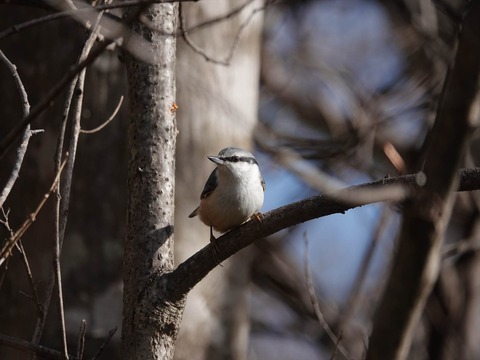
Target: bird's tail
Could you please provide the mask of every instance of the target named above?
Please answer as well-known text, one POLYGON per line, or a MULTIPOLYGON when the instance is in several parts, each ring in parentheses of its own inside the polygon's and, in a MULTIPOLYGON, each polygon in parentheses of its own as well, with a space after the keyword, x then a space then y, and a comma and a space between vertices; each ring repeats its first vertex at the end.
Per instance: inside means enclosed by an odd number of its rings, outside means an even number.
POLYGON ((199 207, 198 207, 187 217, 192 218, 198 215, 198 213, 199 207))

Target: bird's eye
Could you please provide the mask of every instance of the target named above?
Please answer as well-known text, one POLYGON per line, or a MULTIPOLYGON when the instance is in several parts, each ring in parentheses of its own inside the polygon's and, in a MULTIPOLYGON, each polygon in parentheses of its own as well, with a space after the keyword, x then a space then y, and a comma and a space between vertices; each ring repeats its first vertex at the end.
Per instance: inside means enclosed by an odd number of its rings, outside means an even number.
POLYGON ((239 161, 239 157, 237 156, 232 156, 231 160, 233 161, 231 162, 238 162, 239 161))

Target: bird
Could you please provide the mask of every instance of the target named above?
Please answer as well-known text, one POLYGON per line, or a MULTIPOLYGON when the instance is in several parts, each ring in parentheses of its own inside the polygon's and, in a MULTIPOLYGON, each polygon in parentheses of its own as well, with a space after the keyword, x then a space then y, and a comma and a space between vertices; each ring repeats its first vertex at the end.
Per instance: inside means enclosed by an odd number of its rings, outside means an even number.
POLYGON ((263 205, 266 186, 255 157, 246 150, 234 147, 228 147, 221 150, 217 156, 208 156, 208 159, 217 165, 209 177, 200 196, 200 205, 189 215, 189 219, 198 215, 201 221, 210 228, 210 241, 215 244, 216 239, 213 235, 213 230, 223 233, 247 221, 255 214, 257 218, 261 218, 259 211, 263 205))

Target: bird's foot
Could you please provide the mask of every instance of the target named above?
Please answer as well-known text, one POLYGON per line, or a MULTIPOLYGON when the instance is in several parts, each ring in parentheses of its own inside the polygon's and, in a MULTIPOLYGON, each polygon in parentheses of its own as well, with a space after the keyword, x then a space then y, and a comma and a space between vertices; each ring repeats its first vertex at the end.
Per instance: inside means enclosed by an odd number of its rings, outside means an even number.
POLYGON ((258 212, 254 213, 251 217, 251 219, 254 219, 258 221, 259 222, 260 222, 264 219, 264 215, 262 213, 258 212))

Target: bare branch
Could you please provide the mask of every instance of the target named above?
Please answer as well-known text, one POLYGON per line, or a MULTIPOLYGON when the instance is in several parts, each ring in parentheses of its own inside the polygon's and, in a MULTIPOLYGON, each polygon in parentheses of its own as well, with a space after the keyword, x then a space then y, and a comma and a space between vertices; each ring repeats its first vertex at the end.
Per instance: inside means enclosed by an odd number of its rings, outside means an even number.
MULTIPOLYGON (((213 25, 230 19, 239 14, 251 3, 256 0, 250 0, 246 2, 233 9, 229 12, 203 22, 199 24, 192 26, 184 31, 190 34, 200 30, 213 25)), ((178 33, 178 35, 181 35, 182 31, 181 29, 178 33)))
MULTIPOLYGON (((346 192, 335 192, 338 190, 345 188, 346 184, 335 178, 323 172, 310 162, 305 159, 297 152, 287 147, 272 146, 268 144, 268 138, 271 137, 265 126, 257 125, 258 130, 255 137, 260 148, 272 155, 273 159, 290 171, 311 187, 319 192, 337 194, 337 196, 344 196, 344 198, 337 199, 350 204, 363 203, 366 201, 371 201, 376 197, 383 199, 387 197, 392 201, 399 201, 403 199, 407 196, 408 189, 400 185, 386 188, 364 189, 362 191, 346 192)), ((417 181, 424 181, 421 176, 418 176, 417 181)))
MULTIPOLYGON (((237 48, 243 32, 254 16, 257 13, 264 10, 273 1, 268 1, 263 6, 253 9, 249 15, 240 26, 233 40, 227 56, 222 60, 216 59, 206 54, 205 51, 196 45, 188 35, 191 30, 187 30, 185 26, 185 22, 182 9, 182 3, 179 4, 179 15, 180 31, 183 38, 189 47, 196 53, 203 57, 207 61, 218 65, 229 66, 232 59, 237 48)), ((250 0, 229 14, 235 15, 254 0, 250 0)), ((220 20, 217 18, 208 22, 209 25, 220 20)), ((200 25, 199 25, 191 29, 196 29, 200 28, 200 25)), ((224 17, 221 19, 225 19, 225 15, 224 17)))
MULTIPOLYGON (((68 89, 61 123, 55 156, 55 172, 61 167, 65 132, 71 103, 76 84, 76 78, 71 83, 68 89)), ((49 280, 46 287, 44 297, 42 302, 44 305, 43 307, 45 310, 42 316, 38 316, 34 331, 32 337, 32 343, 37 344, 39 343, 47 316, 48 308, 55 283, 55 278, 56 280, 54 269, 52 269, 49 280)), ((56 209, 57 214, 61 199, 58 194, 58 190, 57 188, 56 209)), ((55 226, 57 229, 59 221, 57 215, 55 218, 55 226)), ((56 235, 57 231, 55 231, 56 235)))
POLYGON ((24 264, 27 275, 32 292, 34 301, 37 309, 37 312, 38 316, 42 316, 42 315, 44 311, 39 299, 38 293, 34 282, 32 273, 26 253, 22 243, 21 239, 20 239, 17 244, 18 249, 22 256, 22 260, 24 264))
POLYGON ((117 327, 116 327, 109 331, 109 333, 104 341, 92 358, 92 360, 95 360, 99 358, 105 347, 112 338, 116 332, 117 331, 117 327))
MULTIPOLYGON (((261 221, 250 221, 228 232, 217 239, 218 260, 223 261, 260 238, 265 237, 292 226, 314 219, 338 213, 344 213, 349 210, 357 207, 382 201, 390 201, 389 197, 382 199, 378 198, 369 200, 361 204, 350 205, 338 200, 338 193, 350 193, 358 190, 403 184, 416 189, 420 188, 417 181, 417 175, 407 175, 403 176, 387 178, 372 182, 354 186, 341 190, 333 194, 319 195, 284 206, 266 213, 261 221)), ((164 301, 175 301, 182 298, 204 277, 218 264, 212 255, 214 250, 212 244, 209 244, 181 264, 170 273, 160 278, 153 276, 146 287, 150 284, 156 284, 149 290, 158 297, 155 301, 160 304, 164 301), (164 294, 169 299, 163 299, 157 295, 164 294)), ((464 169, 459 172, 460 184, 457 191, 468 191, 480 188, 480 168, 464 169), (468 188, 463 185, 469 184, 468 188)), ((345 195, 340 194, 340 199, 345 195)))
POLYGON ((306 284, 309 297, 315 314, 320 325, 325 332, 334 344, 335 348, 339 349, 343 356, 348 359, 351 359, 351 357, 341 343, 339 337, 336 336, 326 321, 320 308, 315 289, 313 281, 313 278, 309 261, 309 242, 306 233, 304 233, 304 241, 305 245, 304 258, 304 271, 306 280, 306 284))
POLYGON ((83 319, 81 323, 77 345, 77 358, 80 360, 84 359, 83 358, 84 349, 85 343, 85 337, 86 333, 87 323, 85 319, 83 319))
POLYGON ((78 334, 77 351, 77 358, 80 360, 84 359, 83 358, 83 351, 85 347, 85 335, 87 332, 87 322, 84 318, 81 323, 80 326, 80 333, 78 334))
MULTIPOLYGON (((75 79, 81 71, 92 63, 108 46, 114 42, 116 38, 122 36, 123 34, 121 31, 111 38, 104 41, 93 50, 89 54, 85 59, 74 66, 63 76, 39 102, 22 121, 5 136, 0 143, 0 160, 5 155, 21 132, 47 108, 52 104, 52 100, 60 94, 64 87, 68 85, 71 81, 75 79)), ((142 12, 149 6, 149 2, 141 2, 137 9, 128 16, 125 20, 125 24, 127 25, 135 21, 142 12)))
MULTIPOLYGON (((16 159, 11 173, 0 195, 0 207, 2 207, 17 179, 19 174, 32 132, 30 130, 29 126, 25 128, 21 143, 17 151, 16 159)), ((29 114, 30 106, 28 100, 28 96, 19 75, 15 65, 11 63, 4 53, 0 49, 0 60, 5 64, 12 75, 21 98, 23 106, 22 107, 23 117, 25 117, 29 114)))
MULTIPOLYGON (((80 122, 83 94, 83 87, 85 72, 85 68, 80 71, 78 76, 73 79, 69 89, 64 110, 63 119, 57 144, 55 167, 58 168, 60 163, 68 114, 70 111, 70 107, 73 101, 73 112, 75 118, 71 136, 69 150, 70 158, 67 164, 65 179, 65 183, 61 191, 57 188, 57 200, 55 210, 55 236, 54 259, 54 268, 46 288, 43 303, 43 307, 45 311, 42 316, 38 318, 32 338, 33 343, 39 343, 45 323, 48 309, 55 284, 57 285, 59 301, 59 314, 63 338, 64 354, 68 353, 67 348, 64 313, 63 308, 63 300, 60 265, 60 255, 66 227, 70 195, 70 191, 77 148, 78 139, 80 131, 80 122)), ((93 29, 86 41, 78 61, 80 63, 87 58, 90 51, 98 35, 97 29, 102 13, 99 13, 95 23, 92 28, 93 29)))
POLYGON ((340 330, 339 335, 337 339, 337 343, 335 345, 334 350, 330 358, 330 360, 334 360, 336 358, 337 352, 341 343, 343 336, 343 332, 344 331, 340 330))
POLYGON ((104 123, 97 127, 93 129, 89 130, 80 129, 80 133, 87 134, 92 134, 97 132, 101 130, 109 124, 115 117, 120 109, 124 99, 124 96, 122 95, 116 107, 111 115, 104 123))
POLYGON ((65 86, 73 80, 85 67, 89 65, 105 50, 107 46, 111 44, 114 40, 107 40, 100 44, 88 57, 68 71, 61 80, 58 81, 38 104, 32 108, 31 112, 15 127, 4 137, 0 143, 0 160, 10 148, 15 140, 25 128, 51 105, 53 99, 59 95, 65 86))
POLYGON ((23 235, 33 223, 36 219, 36 217, 43 207, 50 196, 56 188, 62 171, 66 163, 68 158, 68 153, 61 167, 57 173, 51 186, 48 192, 44 194, 43 198, 39 204, 33 212, 29 216, 18 230, 7 241, 2 248, 0 252, 0 265, 11 255, 11 251, 17 242, 23 235))
POLYGON ((5 278, 6 273, 7 273, 9 261, 10 258, 6 258, 8 259, 3 263, 5 264, 4 269, 4 270, 1 275, 0 278, 0 290, 3 284, 3 282, 5 278))
MULTIPOLYGON (((63 295, 60 265, 60 256, 63 243, 67 218, 66 213, 68 212, 72 180, 77 148, 78 140, 80 132, 80 124, 83 101, 84 86, 86 67, 79 74, 76 83, 74 94, 73 111, 74 118, 73 123, 69 150, 70 158, 68 162, 65 177, 66 180, 61 192, 57 188, 57 194, 61 195, 60 207, 56 207, 56 218, 63 217, 62 221, 59 222, 55 221, 55 240, 54 263, 57 285, 58 296, 59 300, 58 309, 61 322, 62 335, 63 339, 64 355, 68 354, 64 314, 63 303, 63 295)), ((99 24, 104 12, 99 12, 92 27, 92 31, 86 41, 79 59, 80 62, 87 58, 99 33, 99 24)))
MULTIPOLYGON (((78 9, 62 11, 44 16, 12 26, 0 32, 0 40, 7 37, 20 32, 29 28, 53 21, 69 17, 78 12, 79 13, 94 10, 101 11, 131 7, 146 3, 144 0, 126 0, 128 1, 117 2, 109 4, 103 4, 94 6, 90 6, 85 2, 76 1, 74 2, 78 7, 78 9)), ((249 3, 246 3, 227 14, 217 18, 212 19, 204 23, 196 25, 186 31, 190 33, 211 25, 215 23, 223 21, 232 17, 242 10, 249 3)), ((152 0, 147 2, 150 3, 161 3, 184 2, 196 2, 200 0, 152 0)), ((180 35, 180 31, 179 33, 176 35, 180 35)))
POLYGON ((376 227, 372 236, 371 242, 366 250, 359 268, 352 283, 353 284, 344 306, 340 314, 340 318, 338 322, 338 328, 341 329, 348 325, 350 319, 356 312, 360 304, 361 291, 367 278, 367 273, 373 258, 376 249, 380 239, 386 229, 393 214, 393 212, 390 207, 385 206, 381 214, 376 227))
MULTIPOLYGON (((56 350, 39 345, 23 340, 11 337, 6 335, 0 334, 0 345, 6 346, 40 356, 47 359, 56 360, 64 360, 65 356, 60 352, 56 350)), ((69 358, 71 360, 78 360, 77 357, 70 355, 69 358)))
POLYGON ((403 207, 403 222, 399 237, 397 250, 393 266, 382 298, 375 314, 367 355, 367 360, 388 359, 401 360, 407 358, 417 325, 420 319, 427 299, 438 277, 441 258, 441 248, 456 196, 455 191, 458 187, 458 169, 464 157, 465 151, 479 120, 478 109, 480 74, 480 48, 478 38, 480 31, 480 3, 476 2, 469 9, 464 19, 458 38, 458 45, 454 63, 446 80, 434 125, 427 139, 424 156, 426 183, 403 207))
MULTIPOLYGON (((65 356, 62 352, 23 340, 12 337, 6 335, 0 334, 0 345, 1 345, 17 349, 23 351, 31 353, 46 359, 57 360, 65 360, 65 356)), ((95 354, 92 358, 92 360, 98 359, 105 347, 117 331, 117 327, 114 327, 109 333, 104 341, 95 354)), ((71 360, 81 360, 81 357, 70 355, 67 357, 71 360)))

